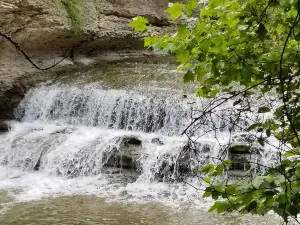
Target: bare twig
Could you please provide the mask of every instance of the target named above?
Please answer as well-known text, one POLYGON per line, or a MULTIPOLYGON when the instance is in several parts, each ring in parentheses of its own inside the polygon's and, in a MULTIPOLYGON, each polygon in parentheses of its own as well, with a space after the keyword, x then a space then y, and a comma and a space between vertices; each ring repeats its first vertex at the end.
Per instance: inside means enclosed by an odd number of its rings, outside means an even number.
POLYGON ((1 32, 0 31, 0 36, 2 37, 11 43, 26 59, 32 66, 39 70, 46 71, 44 70, 49 70, 53 68, 59 64, 67 58, 70 56, 68 55, 62 59, 52 65, 48 67, 43 68, 39 66, 35 63, 32 60, 27 54, 21 47, 18 43, 13 40, 7 35, 1 32))

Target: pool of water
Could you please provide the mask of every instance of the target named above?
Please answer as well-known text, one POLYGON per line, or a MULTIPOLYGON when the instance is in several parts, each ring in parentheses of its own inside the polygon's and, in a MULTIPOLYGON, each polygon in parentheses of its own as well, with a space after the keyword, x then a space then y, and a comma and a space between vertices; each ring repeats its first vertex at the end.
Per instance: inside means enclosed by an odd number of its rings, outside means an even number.
POLYGON ((11 202, 8 192, 1 192, 0 197, 0 202, 2 206, 0 217, 0 224, 7 225, 52 225, 56 224, 65 225, 126 225, 132 224, 139 225, 143 224, 164 225, 194 225, 198 224, 205 225, 227 225, 232 224, 236 225, 259 224, 264 225, 278 224, 280 221, 269 216, 262 217, 250 215, 236 215, 230 214, 220 215, 213 213, 209 213, 204 210, 193 208, 192 203, 183 207, 175 208, 156 203, 128 203, 112 201, 94 196, 86 196, 82 195, 76 196, 65 196, 53 198, 48 198, 36 201, 20 202, 11 202))

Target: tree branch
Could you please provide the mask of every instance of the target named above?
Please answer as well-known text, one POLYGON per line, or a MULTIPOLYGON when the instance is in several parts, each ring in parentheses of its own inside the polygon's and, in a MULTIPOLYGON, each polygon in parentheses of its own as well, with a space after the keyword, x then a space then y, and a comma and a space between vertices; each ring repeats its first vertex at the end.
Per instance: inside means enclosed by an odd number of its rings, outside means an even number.
POLYGON ((17 50, 17 51, 21 52, 21 53, 32 66, 39 70, 46 71, 44 70, 49 70, 53 68, 59 64, 67 58, 70 56, 68 55, 56 63, 48 67, 43 68, 39 66, 35 63, 32 60, 21 47, 19 44, 14 41, 8 36, 5 34, 1 32, 0 31, 0 36, 2 37, 12 44, 17 50))

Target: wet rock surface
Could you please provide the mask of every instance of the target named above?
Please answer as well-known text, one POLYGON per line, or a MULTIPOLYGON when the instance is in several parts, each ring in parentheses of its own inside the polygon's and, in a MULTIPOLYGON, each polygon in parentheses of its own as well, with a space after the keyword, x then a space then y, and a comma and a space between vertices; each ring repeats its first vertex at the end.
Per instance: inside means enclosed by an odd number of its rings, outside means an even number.
POLYGON ((230 146, 226 149, 228 152, 228 157, 232 162, 231 170, 239 170, 243 171, 250 170, 259 171, 260 169, 260 161, 262 158, 262 154, 264 150, 263 148, 259 146, 259 144, 255 142, 255 138, 250 135, 251 134, 241 133, 242 134, 237 134, 232 137, 232 142, 230 146))
POLYGON ((3 120, 0 120, 0 133, 3 132, 7 132, 11 129, 10 128, 7 122, 3 120))
POLYGON ((143 149, 142 146, 142 142, 138 137, 130 136, 126 136, 128 137, 123 137, 118 147, 114 147, 110 152, 105 153, 104 159, 105 165, 106 166, 119 168, 130 169, 137 169, 138 165, 138 158, 141 157, 141 153, 143 149))
POLYGON ((158 137, 154 138, 151 140, 151 144, 152 143, 162 146, 160 145, 164 145, 164 143, 162 139, 158 137))
POLYGON ((107 174, 110 178, 111 182, 131 183, 137 180, 139 176, 141 171, 139 171, 138 164, 138 160, 143 150, 142 146, 142 142, 139 138, 132 136, 122 138, 118 147, 115 147, 109 152, 104 153, 102 161, 103 160, 104 164, 101 172, 107 174))

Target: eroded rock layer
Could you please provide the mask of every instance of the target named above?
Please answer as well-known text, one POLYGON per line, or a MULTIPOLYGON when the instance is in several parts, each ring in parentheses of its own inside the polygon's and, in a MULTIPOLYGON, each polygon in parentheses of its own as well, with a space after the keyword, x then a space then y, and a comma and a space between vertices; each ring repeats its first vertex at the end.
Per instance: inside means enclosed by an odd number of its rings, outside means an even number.
POLYGON ((81 31, 74 32, 74 27, 66 4, 57 5, 55 0, 5 0, 0 2, 0 32, 9 36, 31 57, 32 61, 42 68, 49 66, 62 59, 65 58, 59 65, 52 69, 47 71, 40 71, 35 68, 16 50, 14 46, 2 37, 0 39, 0 118, 12 118, 12 110, 19 102, 27 90, 38 82, 47 80, 52 76, 58 75, 67 69, 71 69, 85 66, 105 61, 110 61, 119 60, 130 57, 150 56, 143 49, 143 44, 140 36, 132 31, 128 25, 131 19, 137 15, 141 15, 147 17, 157 30, 159 32, 167 31, 172 29, 169 25, 167 17, 164 11, 168 4, 168 0, 83 0, 80 6, 83 15, 81 31))

